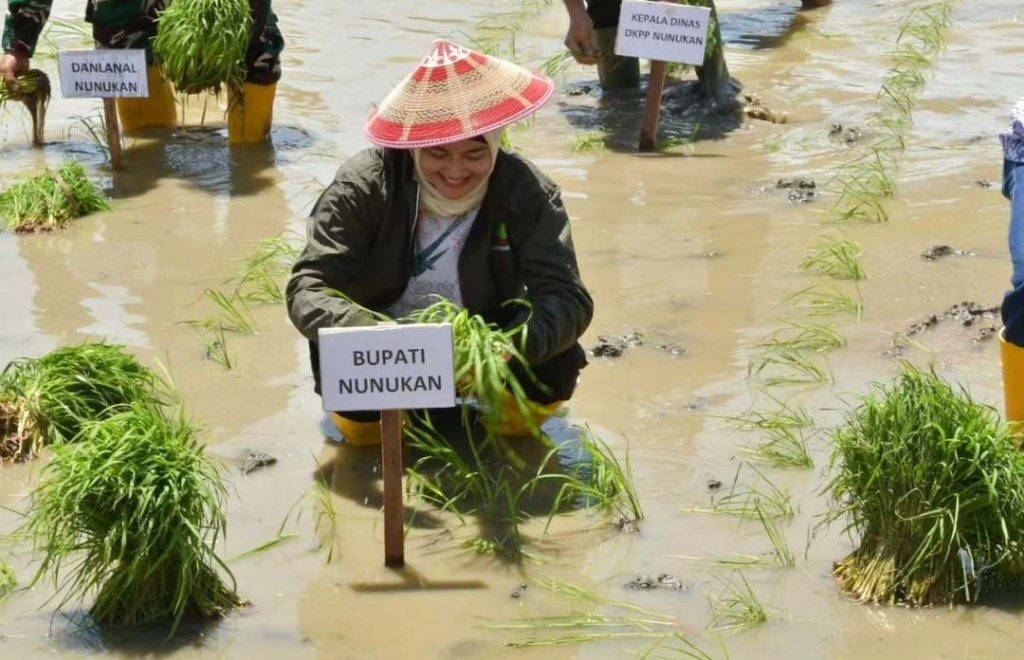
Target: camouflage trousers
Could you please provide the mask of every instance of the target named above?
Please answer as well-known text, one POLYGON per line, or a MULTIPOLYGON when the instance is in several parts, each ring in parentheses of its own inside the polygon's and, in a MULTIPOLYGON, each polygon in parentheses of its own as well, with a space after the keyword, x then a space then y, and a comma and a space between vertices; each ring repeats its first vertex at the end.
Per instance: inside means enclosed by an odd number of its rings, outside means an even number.
MULTIPOLYGON (((147 52, 147 62, 152 63, 151 41, 155 38, 158 26, 156 19, 172 0, 88 0, 85 19, 92 25, 93 37, 99 47, 112 49, 145 48, 147 52)), ((270 84, 277 81, 281 74, 280 56, 284 46, 284 39, 278 28, 277 18, 272 9, 270 0, 248 0, 253 12, 254 30, 246 58, 247 81, 259 84, 270 84)), ((50 12, 52 0, 8 0, 9 13, 5 21, 2 46, 5 51, 20 52, 28 56, 33 55, 37 40, 50 12)))

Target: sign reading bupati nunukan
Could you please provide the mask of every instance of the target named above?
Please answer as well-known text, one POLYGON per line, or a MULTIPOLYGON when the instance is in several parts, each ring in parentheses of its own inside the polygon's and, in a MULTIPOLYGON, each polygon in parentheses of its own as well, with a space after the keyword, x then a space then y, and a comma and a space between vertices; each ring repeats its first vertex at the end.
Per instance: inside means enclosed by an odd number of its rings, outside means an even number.
POLYGON ((402 429, 401 410, 411 408, 442 408, 455 406, 454 357, 452 327, 446 324, 412 324, 351 328, 332 328, 319 330, 320 381, 324 410, 333 412, 381 410, 382 467, 384 488, 385 565, 395 567, 404 565, 404 542, 402 488, 402 429))

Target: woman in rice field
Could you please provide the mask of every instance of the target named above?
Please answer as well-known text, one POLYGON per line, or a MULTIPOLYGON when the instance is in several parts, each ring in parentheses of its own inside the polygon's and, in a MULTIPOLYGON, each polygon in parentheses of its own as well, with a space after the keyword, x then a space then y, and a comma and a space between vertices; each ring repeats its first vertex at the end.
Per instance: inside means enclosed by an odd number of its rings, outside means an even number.
MULTIPOLYGON (((170 0, 88 0, 85 19, 92 24, 94 39, 100 48, 121 49, 146 48, 149 97, 142 99, 116 99, 122 129, 129 134, 144 128, 159 127, 173 128, 176 124, 176 112, 172 88, 154 64, 151 46, 157 32, 159 14, 169 5, 170 0)), ((250 143, 263 141, 269 135, 276 84, 281 74, 280 55, 284 44, 270 0, 249 0, 253 18, 253 34, 245 60, 246 78, 241 96, 230 98, 228 118, 229 140, 233 143, 250 143)), ((16 76, 27 71, 41 32, 50 13, 53 0, 7 0, 9 12, 6 16, 2 40, 3 53, 0 57, 0 77, 10 87, 16 87, 16 76)))
POLYGON ((1009 249, 1012 266, 1011 284, 1013 289, 1006 294, 1001 308, 1004 328, 1000 336, 1006 408, 1006 418, 1011 421, 1024 421, 1024 99, 1020 99, 1012 111, 1010 125, 1000 136, 1003 148, 1004 163, 1002 192, 1011 203, 1011 214, 1009 226, 1009 249))
MULTIPOLYGON (((538 424, 572 395, 579 371, 587 363, 578 339, 591 321, 593 303, 580 278, 567 216, 558 187, 521 156, 500 150, 502 128, 535 112, 551 96, 552 82, 517 65, 439 40, 430 55, 383 100, 366 123, 366 136, 377 146, 349 158, 317 203, 308 222, 307 245, 295 265, 286 293, 291 320, 310 342, 314 379, 318 381, 317 333, 320 328, 373 325, 375 320, 364 307, 397 318, 428 306, 442 296, 504 328, 515 328, 528 318, 522 355, 535 379, 521 377, 538 424), (515 299, 525 299, 530 307, 503 304, 515 299), (347 299, 330 294, 339 290, 347 299)), ((379 443, 378 412, 334 414, 334 420, 351 445, 379 443)), ((501 434, 521 435, 526 421, 509 414, 501 434)), ((522 376, 522 364, 512 367, 522 376)))

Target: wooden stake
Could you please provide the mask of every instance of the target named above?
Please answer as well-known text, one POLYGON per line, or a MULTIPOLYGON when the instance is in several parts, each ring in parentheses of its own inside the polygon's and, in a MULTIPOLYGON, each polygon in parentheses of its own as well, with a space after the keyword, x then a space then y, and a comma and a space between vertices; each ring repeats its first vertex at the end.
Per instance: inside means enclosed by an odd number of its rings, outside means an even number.
POLYGON ((660 118, 661 100, 665 84, 666 70, 666 64, 662 61, 651 61, 649 82, 645 104, 645 108, 639 144, 639 149, 642 153, 656 150, 657 144, 657 135, 660 118))
POLYGON ((105 122, 107 133, 107 141, 110 152, 111 164, 114 169, 121 169, 122 165, 121 138, 116 108, 114 99, 104 97, 103 101, 105 122))
POLYGON ((401 410, 383 410, 381 414, 382 454, 382 467, 384 486, 384 523, 385 545, 385 565, 389 567, 400 567, 404 565, 404 518, 402 476, 403 471, 402 460, 401 410))

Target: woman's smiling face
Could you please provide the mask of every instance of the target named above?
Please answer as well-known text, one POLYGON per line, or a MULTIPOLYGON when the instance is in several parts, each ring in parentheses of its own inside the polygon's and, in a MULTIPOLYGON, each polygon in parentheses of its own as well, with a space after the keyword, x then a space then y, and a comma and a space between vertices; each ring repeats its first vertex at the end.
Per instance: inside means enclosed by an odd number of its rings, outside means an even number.
POLYGON ((492 167, 492 160, 488 144, 482 140, 471 138, 456 143, 422 149, 419 158, 419 168, 423 176, 446 198, 452 200, 460 199, 473 190, 490 175, 492 167))

